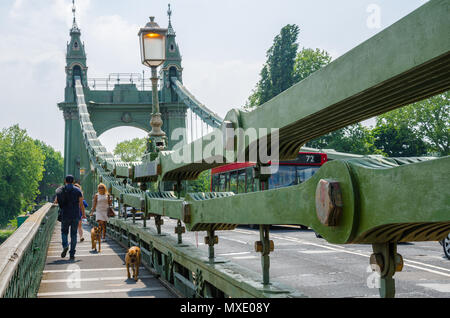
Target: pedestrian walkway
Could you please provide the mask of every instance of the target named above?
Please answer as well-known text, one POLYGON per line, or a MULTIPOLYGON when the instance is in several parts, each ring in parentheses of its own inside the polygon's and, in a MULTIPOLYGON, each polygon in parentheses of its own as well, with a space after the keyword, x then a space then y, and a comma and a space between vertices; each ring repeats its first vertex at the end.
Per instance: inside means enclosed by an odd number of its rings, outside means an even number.
POLYGON ((61 223, 56 224, 47 255, 46 264, 44 269, 40 287, 37 298, 174 298, 175 296, 162 285, 160 281, 156 278, 145 268, 141 266, 138 282, 127 278, 125 262, 126 249, 110 239, 102 243, 101 254, 91 250, 90 226, 83 225, 85 242, 77 244, 76 253, 74 262, 69 260, 69 254, 65 259, 61 258, 62 247, 61 242, 61 223))

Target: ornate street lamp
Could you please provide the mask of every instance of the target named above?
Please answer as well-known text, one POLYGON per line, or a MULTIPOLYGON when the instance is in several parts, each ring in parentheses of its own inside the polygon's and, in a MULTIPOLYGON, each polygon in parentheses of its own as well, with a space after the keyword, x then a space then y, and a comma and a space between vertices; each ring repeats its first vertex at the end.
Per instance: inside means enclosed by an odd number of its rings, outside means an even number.
POLYGON ((153 110, 152 117, 150 124, 152 128, 150 135, 151 148, 155 151, 160 151, 166 148, 167 137, 164 131, 160 130, 163 124, 159 107, 158 89, 157 86, 158 82, 157 67, 164 63, 166 56, 166 38, 168 29, 160 28, 158 24, 154 21, 154 17, 150 17, 150 21, 145 27, 140 29, 139 34, 141 53, 141 59, 143 64, 151 68, 152 74, 153 110))

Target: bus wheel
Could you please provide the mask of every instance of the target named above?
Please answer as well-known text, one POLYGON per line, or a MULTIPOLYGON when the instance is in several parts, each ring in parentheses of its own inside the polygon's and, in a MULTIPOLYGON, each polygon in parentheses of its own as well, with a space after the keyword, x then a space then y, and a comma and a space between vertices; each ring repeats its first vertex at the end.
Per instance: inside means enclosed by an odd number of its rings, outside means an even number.
POLYGON ((259 229, 259 226, 255 224, 250 224, 248 225, 250 229, 259 229))

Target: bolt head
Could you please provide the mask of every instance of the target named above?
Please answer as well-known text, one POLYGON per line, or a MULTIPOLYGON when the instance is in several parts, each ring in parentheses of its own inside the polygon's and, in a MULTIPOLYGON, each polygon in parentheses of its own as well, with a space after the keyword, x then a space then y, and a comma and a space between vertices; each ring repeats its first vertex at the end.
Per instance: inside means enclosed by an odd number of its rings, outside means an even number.
POLYGON ((342 196, 339 184, 337 181, 327 180, 323 179, 319 181, 316 191, 316 213, 319 220, 323 225, 328 226, 337 226, 342 213, 343 204, 342 203, 342 196))

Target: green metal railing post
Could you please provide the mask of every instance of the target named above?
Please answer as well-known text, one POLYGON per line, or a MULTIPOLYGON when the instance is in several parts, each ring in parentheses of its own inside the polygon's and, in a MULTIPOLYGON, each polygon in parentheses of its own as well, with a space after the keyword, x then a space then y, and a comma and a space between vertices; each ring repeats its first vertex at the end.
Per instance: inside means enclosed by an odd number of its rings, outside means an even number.
POLYGON ((132 216, 133 224, 137 223, 136 222, 136 214, 137 210, 133 207, 131 213, 132 211, 132 216))
POLYGON ((260 225, 260 233, 261 251, 262 257, 261 255, 261 260, 263 275, 263 284, 265 285, 269 285, 270 283, 270 258, 269 254, 272 249, 271 241, 269 239, 269 230, 270 226, 268 225, 260 225))
POLYGON ((380 275, 380 284, 379 289, 381 298, 395 298, 395 281, 393 277, 396 272, 400 272, 403 268, 403 259, 401 255, 397 253, 397 242, 394 243, 378 243, 372 244, 373 252, 370 258, 370 263, 373 270, 377 271, 380 275))
POLYGON ((175 229, 175 234, 177 234, 178 240, 178 244, 182 245, 182 234, 186 233, 185 232, 185 227, 182 226, 181 220, 178 220, 177 223, 177 227, 175 229))
POLYGON ((160 215, 156 215, 155 218, 155 223, 157 230, 157 234, 160 235, 161 235, 161 227, 164 223, 164 222, 161 216, 160 215))
MULTIPOLYGON (((215 257, 214 244, 215 246, 216 242, 215 239, 217 238, 215 235, 215 231, 213 230, 208 230, 208 236, 206 239, 207 242, 206 242, 209 247, 209 261, 212 262, 214 261, 215 257)), ((218 243, 218 240, 217 241, 218 243)))

